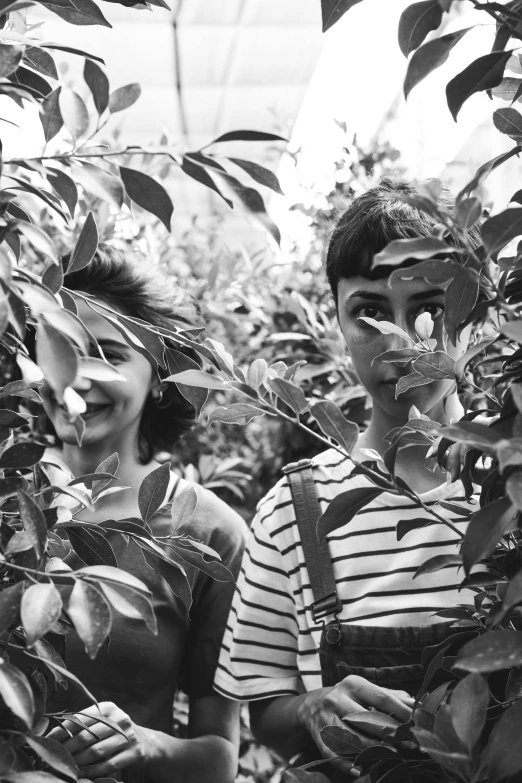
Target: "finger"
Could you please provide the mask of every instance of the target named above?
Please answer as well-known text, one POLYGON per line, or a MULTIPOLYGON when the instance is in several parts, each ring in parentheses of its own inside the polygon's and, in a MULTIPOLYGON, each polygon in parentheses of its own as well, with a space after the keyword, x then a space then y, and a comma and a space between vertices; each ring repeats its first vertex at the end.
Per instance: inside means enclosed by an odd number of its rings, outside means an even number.
POLYGON ((120 770, 128 767, 136 762, 136 757, 134 752, 130 748, 98 763, 85 766, 80 768, 81 775, 92 780, 102 777, 108 777, 115 774, 120 770))
POLYGON ((450 477, 452 482, 457 480, 460 474, 461 464, 461 454, 462 450, 460 444, 455 444, 450 447, 443 460, 443 465, 446 471, 450 473, 450 477))
POLYGON ((54 727, 51 731, 47 733, 46 738, 52 739, 58 742, 62 742, 66 739, 71 737, 71 732, 68 731, 61 727, 54 727))
POLYGON ((381 689, 400 699, 403 703, 412 708, 415 703, 415 698, 405 691, 401 690, 391 689, 387 688, 381 689))
MULTIPOLYGON (((387 689, 380 687, 357 675, 349 675, 342 682, 348 690, 353 700, 357 702, 365 708, 372 707, 386 714, 390 715, 403 722, 408 720, 413 710, 398 697, 392 689, 387 689)), ((343 715, 350 714, 346 711, 343 715)))
POLYGON ((92 765, 98 764, 118 754, 128 746, 125 740, 118 735, 114 735, 94 745, 85 748, 73 756, 74 760, 78 767, 83 768, 92 765))
POLYGON ((79 732, 71 738, 65 740, 62 744, 73 756, 86 748, 90 747, 111 736, 115 736, 115 732, 102 724, 94 724, 93 727, 95 734, 88 730, 83 730, 79 732))

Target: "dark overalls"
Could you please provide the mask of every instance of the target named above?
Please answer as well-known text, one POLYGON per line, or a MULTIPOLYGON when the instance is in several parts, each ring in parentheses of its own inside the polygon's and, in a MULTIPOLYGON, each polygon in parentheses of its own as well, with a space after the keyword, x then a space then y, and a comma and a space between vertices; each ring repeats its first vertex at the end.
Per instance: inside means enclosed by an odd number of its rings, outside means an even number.
MULTIPOLYGON (((349 675, 358 675, 382 687, 405 690, 415 697, 423 683, 426 667, 420 662, 424 648, 439 646, 442 650, 448 644, 447 656, 453 655, 455 645, 459 646, 477 632, 454 629, 446 622, 423 626, 390 627, 359 625, 339 621, 337 616, 342 610, 342 604, 337 594, 333 568, 327 541, 318 542, 316 531, 321 512, 309 459, 284 467, 284 473, 288 475, 303 551, 314 599, 311 609, 314 622, 323 622, 320 644, 320 659, 323 687, 333 686, 349 675)), ((430 682, 430 690, 453 677, 448 671, 440 670, 430 682)))

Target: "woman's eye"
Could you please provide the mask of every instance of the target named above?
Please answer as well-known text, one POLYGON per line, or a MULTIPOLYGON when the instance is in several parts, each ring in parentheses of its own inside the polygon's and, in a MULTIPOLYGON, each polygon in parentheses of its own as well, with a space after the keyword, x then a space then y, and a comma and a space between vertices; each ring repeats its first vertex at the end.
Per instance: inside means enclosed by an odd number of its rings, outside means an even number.
POLYGON ((443 315, 444 311, 444 307, 440 305, 436 304, 425 304, 417 311, 416 316, 420 315, 424 313, 429 313, 433 319, 439 318, 443 315))
POLYGON ((123 356, 114 352, 105 350, 104 353, 105 357, 110 364, 115 364, 120 363, 124 360, 123 356))
POLYGON ((366 305, 358 308, 355 314, 357 318, 364 317, 371 318, 375 320, 381 320, 385 319, 385 315, 379 307, 375 305, 366 305))

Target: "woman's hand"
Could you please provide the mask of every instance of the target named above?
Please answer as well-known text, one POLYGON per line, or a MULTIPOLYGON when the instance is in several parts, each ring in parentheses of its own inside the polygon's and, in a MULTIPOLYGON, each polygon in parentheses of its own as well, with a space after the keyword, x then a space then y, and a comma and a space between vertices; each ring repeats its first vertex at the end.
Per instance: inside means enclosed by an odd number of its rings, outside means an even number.
MULTIPOLYGON (((365 734, 372 735, 373 739, 353 729, 351 725, 343 720, 349 714, 367 710, 371 708, 394 717, 400 722, 406 722, 410 717, 415 700, 405 691, 380 687, 357 675, 349 675, 334 687, 317 689, 308 693, 298 708, 298 720, 311 736, 323 756, 327 758, 335 758, 336 754, 325 745, 321 737, 321 730, 328 725, 337 725, 349 730, 355 735, 354 743, 362 749, 370 746, 383 739, 383 733, 378 726, 368 725, 365 734)), ((345 773, 353 766, 349 761, 335 762, 345 773)))
POLYGON ((72 755, 83 777, 93 780, 100 777, 107 777, 126 767, 140 768, 147 765, 151 751, 151 746, 147 730, 134 724, 130 717, 112 702, 100 702, 99 707, 92 706, 75 715, 88 729, 83 729, 71 720, 65 720, 60 728, 55 728, 49 733, 48 737, 62 743, 72 755), (115 728, 99 721, 98 717, 106 718, 118 726, 122 733, 115 728))

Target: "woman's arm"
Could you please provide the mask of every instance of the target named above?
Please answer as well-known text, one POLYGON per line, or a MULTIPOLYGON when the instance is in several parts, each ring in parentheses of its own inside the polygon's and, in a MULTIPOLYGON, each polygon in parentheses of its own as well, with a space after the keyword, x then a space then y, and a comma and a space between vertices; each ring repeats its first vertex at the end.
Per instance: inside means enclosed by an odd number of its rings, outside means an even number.
POLYGON ((171 783, 173 779, 180 783, 232 783, 237 771, 238 757, 239 705, 217 694, 190 701, 189 739, 179 739, 162 732, 137 726, 128 715, 111 702, 100 702, 99 707, 90 707, 77 715, 90 730, 82 729, 70 721, 64 721, 63 728, 53 729, 48 736, 64 745, 72 755, 83 776, 93 780, 100 777, 109 777, 117 771, 128 768, 139 770, 156 783, 171 783), (108 719, 113 725, 108 725, 98 721, 98 716, 108 719))
MULTIPOLYGON (((321 738, 321 729, 330 725, 341 725, 345 728, 352 730, 347 723, 342 723, 344 717, 354 712, 359 712, 372 708, 395 717, 400 721, 408 721, 415 700, 404 691, 382 688, 359 676, 350 675, 333 687, 326 687, 295 696, 284 696, 252 702, 250 706, 251 725, 254 735, 258 741, 271 747, 288 760, 297 755, 314 750, 314 744, 324 758, 332 758, 336 755, 325 746, 321 738)), ((375 740, 354 731, 356 746, 364 747, 375 744, 375 740)), ((377 727, 369 727, 367 731, 382 740, 382 735, 377 727)), ((337 764, 346 772, 351 768, 352 764, 348 761, 337 764)))

